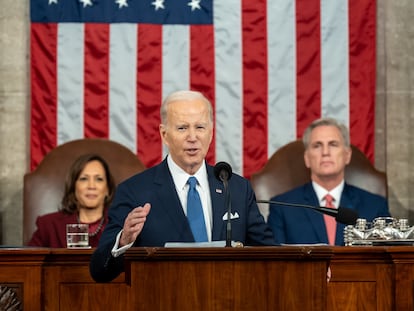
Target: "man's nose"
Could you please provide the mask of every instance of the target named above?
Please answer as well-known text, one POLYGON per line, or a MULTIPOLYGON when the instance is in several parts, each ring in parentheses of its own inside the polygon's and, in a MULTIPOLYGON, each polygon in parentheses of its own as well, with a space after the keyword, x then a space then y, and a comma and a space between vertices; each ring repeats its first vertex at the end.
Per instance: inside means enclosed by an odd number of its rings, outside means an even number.
POLYGON ((322 154, 324 155, 328 155, 330 153, 330 149, 329 145, 323 145, 322 148, 322 154))
POLYGON ((195 140, 197 136, 196 131, 195 129, 191 128, 189 128, 188 133, 188 139, 191 140, 195 140))

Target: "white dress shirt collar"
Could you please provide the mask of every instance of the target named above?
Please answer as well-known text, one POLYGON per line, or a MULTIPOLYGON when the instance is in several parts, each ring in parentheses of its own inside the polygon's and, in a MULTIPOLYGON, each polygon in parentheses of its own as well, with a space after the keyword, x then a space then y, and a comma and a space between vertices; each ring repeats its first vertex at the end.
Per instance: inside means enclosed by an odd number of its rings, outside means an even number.
POLYGON ((189 176, 193 176, 197 178, 198 184, 203 190, 209 189, 207 173, 205 162, 201 166, 197 172, 194 175, 190 175, 177 165, 170 156, 167 156, 167 162, 171 173, 173 178, 174 183, 178 192, 183 191, 186 187, 189 176))
MULTIPOLYGON (((212 239, 212 207, 211 198, 206 165, 204 160, 203 164, 200 168, 194 175, 197 179, 198 183, 197 188, 202 204, 203 210, 206 226, 208 238, 210 242, 212 239)), ((179 198, 185 215, 187 215, 187 196, 189 187, 187 184, 188 178, 192 175, 190 175, 177 165, 169 155, 167 161, 176 189, 179 198)))
POLYGON ((338 207, 341 199, 342 192, 344 188, 345 181, 343 179, 340 184, 330 191, 324 188, 320 185, 313 181, 312 182, 313 187, 316 193, 320 206, 325 206, 325 196, 329 193, 334 199, 334 203, 335 207, 338 207))

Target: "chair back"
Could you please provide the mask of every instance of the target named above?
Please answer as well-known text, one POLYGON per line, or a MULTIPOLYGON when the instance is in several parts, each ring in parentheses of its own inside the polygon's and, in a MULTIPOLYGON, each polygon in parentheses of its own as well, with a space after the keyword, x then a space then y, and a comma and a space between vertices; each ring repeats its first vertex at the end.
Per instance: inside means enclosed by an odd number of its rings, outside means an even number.
MULTIPOLYGON (((310 170, 305 166, 304 159, 304 146, 302 140, 296 140, 283 146, 272 155, 262 169, 251 176, 251 181, 257 200, 268 200, 274 196, 283 193, 310 181, 310 170)), ((356 186, 372 193, 387 197, 387 177, 385 173, 378 170, 373 166, 369 160, 356 146, 352 145, 352 155, 350 163, 345 167, 345 181, 350 184, 356 186)), ((269 210, 268 204, 259 204, 259 208, 266 220, 269 210)))
POLYGON ((40 215, 57 211, 60 205, 63 196, 66 176, 72 163, 81 155, 89 153, 94 153, 103 157, 108 164, 116 184, 139 172, 143 171, 145 167, 135 154, 126 147, 116 142, 105 139, 98 139, 86 138, 68 142, 58 146, 48 153, 34 171, 24 175, 23 195, 23 245, 27 244, 36 228, 36 218, 40 215))

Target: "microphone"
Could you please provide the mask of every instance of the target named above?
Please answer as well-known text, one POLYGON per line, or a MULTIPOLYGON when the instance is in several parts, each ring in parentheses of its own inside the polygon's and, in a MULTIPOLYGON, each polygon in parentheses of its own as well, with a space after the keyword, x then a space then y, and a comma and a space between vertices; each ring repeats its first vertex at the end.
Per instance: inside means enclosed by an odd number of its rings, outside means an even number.
POLYGON ((228 181, 231 178, 232 174, 232 169, 230 165, 228 163, 224 162, 219 162, 215 165, 214 169, 214 173, 216 178, 224 183, 228 181))
POLYGON ((349 208, 343 207, 338 207, 337 209, 319 206, 314 206, 302 204, 290 203, 276 201, 268 200, 256 200, 257 203, 263 203, 294 207, 299 207, 308 208, 318 212, 324 214, 334 217, 336 221, 342 223, 346 225, 355 225, 356 221, 358 218, 358 213, 354 210, 349 208))
POLYGON ((227 208, 227 215, 226 238, 226 247, 231 247, 231 239, 232 241, 231 233, 232 229, 231 228, 231 199, 230 192, 228 188, 228 180, 231 178, 232 174, 232 169, 230 165, 228 163, 224 162, 219 162, 215 165, 214 170, 214 174, 217 179, 223 182, 224 187, 226 195, 225 200, 225 205, 227 208))

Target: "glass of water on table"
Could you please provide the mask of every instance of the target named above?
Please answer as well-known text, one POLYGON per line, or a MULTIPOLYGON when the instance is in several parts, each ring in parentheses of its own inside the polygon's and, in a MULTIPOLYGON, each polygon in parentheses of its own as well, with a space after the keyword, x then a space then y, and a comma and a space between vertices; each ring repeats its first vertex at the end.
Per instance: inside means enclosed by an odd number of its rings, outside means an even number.
POLYGON ((67 224, 66 227, 66 232, 67 248, 90 248, 89 243, 89 225, 87 224, 67 224))

